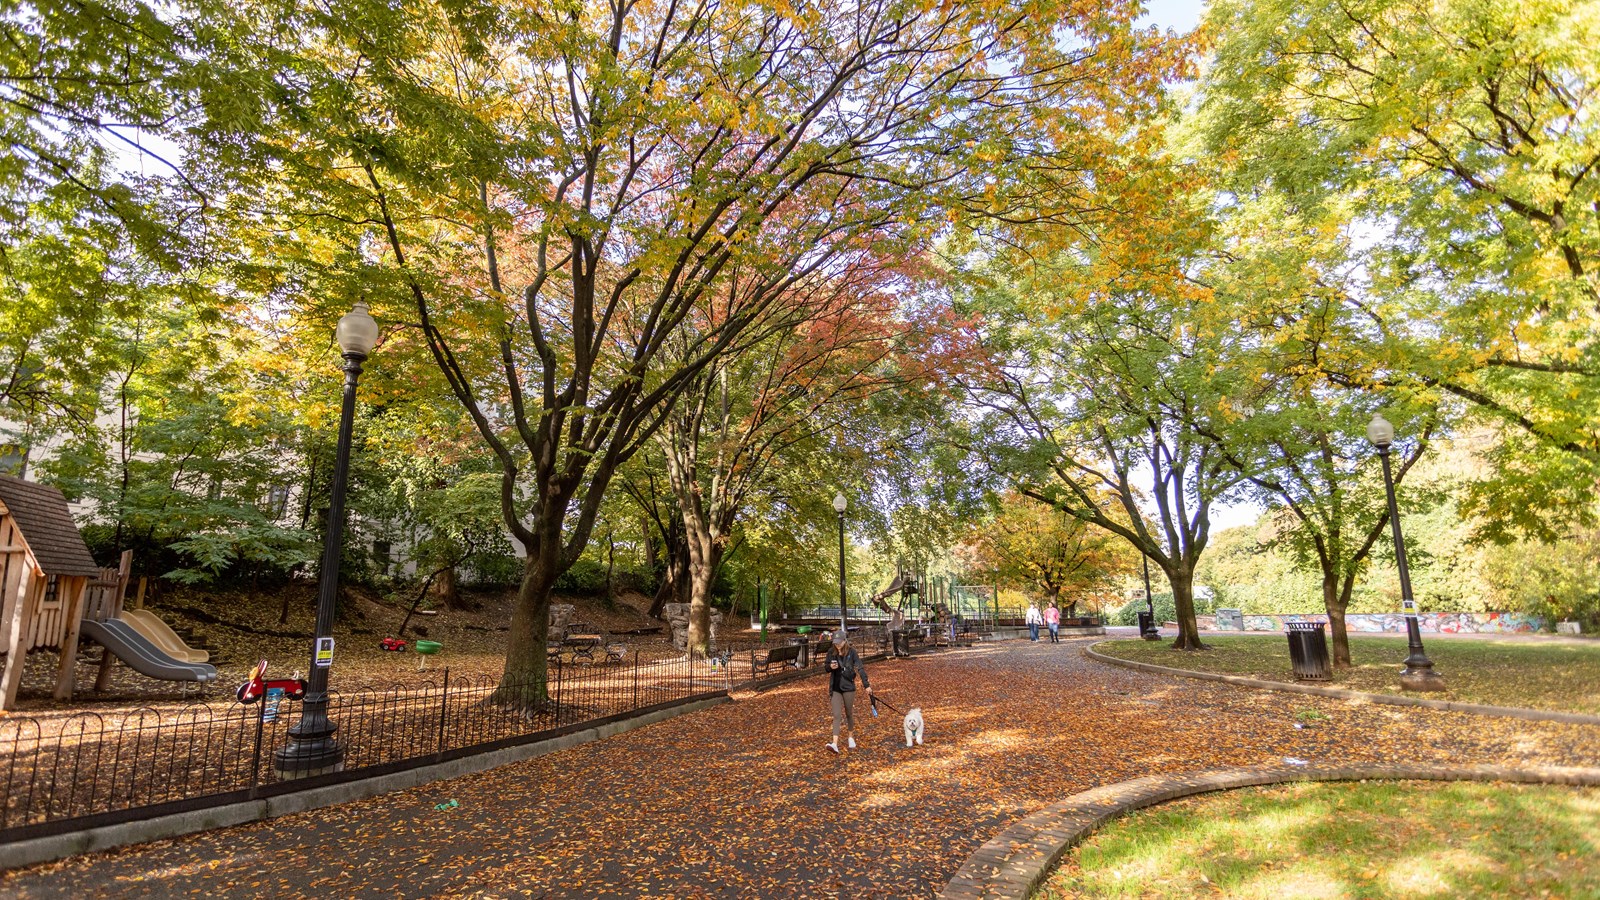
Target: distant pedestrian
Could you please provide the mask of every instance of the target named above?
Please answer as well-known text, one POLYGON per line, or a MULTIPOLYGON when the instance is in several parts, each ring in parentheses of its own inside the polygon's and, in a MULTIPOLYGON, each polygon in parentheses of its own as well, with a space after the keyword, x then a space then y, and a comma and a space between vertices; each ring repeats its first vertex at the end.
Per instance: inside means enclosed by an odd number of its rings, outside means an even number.
POLYGON ((853 707, 856 690, 855 679, 859 675, 862 685, 871 696, 872 691, 866 670, 850 641, 847 632, 841 629, 833 634, 830 648, 827 653, 825 667, 829 674, 829 694, 832 717, 832 741, 825 746, 835 754, 840 753, 839 738, 842 728, 848 749, 855 749, 853 707))
POLYGON ((1047 624, 1051 643, 1059 643, 1060 612, 1055 602, 1051 602, 1044 614, 1045 623, 1047 624))
POLYGON ((1035 602, 1030 601, 1025 617, 1025 621, 1028 627, 1031 641, 1037 642, 1039 638, 1039 629, 1043 621, 1040 611, 1035 602))

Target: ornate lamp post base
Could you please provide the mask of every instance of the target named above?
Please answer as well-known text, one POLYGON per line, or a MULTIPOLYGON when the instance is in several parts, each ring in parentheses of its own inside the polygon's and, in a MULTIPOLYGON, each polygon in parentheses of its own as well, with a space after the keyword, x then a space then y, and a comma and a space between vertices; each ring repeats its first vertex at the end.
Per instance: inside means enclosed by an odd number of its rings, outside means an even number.
POLYGON ((1409 615, 1406 619, 1409 650, 1405 665, 1400 674, 1401 688, 1406 691, 1431 692, 1447 690, 1444 677, 1434 670, 1432 661, 1425 654, 1422 643, 1419 623, 1415 615, 1409 615))
POLYGON ((274 768, 282 780, 292 780, 341 771, 344 765, 344 749, 334 737, 338 726, 327 718, 324 708, 305 712, 301 721, 289 730, 289 742, 273 754, 274 768))

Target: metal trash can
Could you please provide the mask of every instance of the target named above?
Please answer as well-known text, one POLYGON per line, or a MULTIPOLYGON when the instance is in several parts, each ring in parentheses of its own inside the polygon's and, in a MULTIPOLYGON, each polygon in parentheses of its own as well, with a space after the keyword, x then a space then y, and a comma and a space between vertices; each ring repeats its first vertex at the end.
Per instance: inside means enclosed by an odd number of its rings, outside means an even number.
POLYGON ((1137 618, 1140 636, 1147 639, 1154 639, 1159 637, 1159 631, 1154 623, 1154 618, 1152 613, 1148 611, 1141 611, 1137 613, 1137 618))
POLYGON ((1332 677, 1324 623, 1316 622, 1291 622, 1286 624, 1293 672, 1297 680, 1327 681, 1332 677))
POLYGON ((809 660, 810 640, 808 635, 801 635, 801 636, 789 639, 789 644, 799 648, 796 664, 798 668, 807 668, 809 665, 809 660))

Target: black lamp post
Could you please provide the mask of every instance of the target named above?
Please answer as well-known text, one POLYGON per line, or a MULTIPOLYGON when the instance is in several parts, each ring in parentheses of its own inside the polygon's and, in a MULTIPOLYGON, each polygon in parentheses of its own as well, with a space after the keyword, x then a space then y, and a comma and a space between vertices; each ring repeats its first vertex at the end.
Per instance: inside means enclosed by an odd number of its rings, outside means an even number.
POLYGON ((333 654, 332 628, 337 591, 342 534, 345 521, 344 507, 357 384, 363 364, 378 337, 378 327, 365 302, 360 301, 339 321, 336 334, 343 355, 345 376, 340 426, 321 570, 310 676, 300 720, 288 730, 289 742, 274 754, 275 768, 286 778, 305 777, 341 769, 344 754, 336 739, 337 725, 327 716, 327 685, 333 654))
POLYGON ((1148 556, 1143 556, 1143 578, 1147 604, 1148 620, 1148 628, 1141 631, 1141 637, 1146 640, 1158 640, 1160 636, 1158 627, 1155 620, 1149 568, 1148 556))
POLYGON ((847 628, 845 616, 846 604, 844 517, 847 506, 847 499, 840 491, 832 501, 834 509, 838 515, 839 531, 839 585, 840 625, 842 630, 847 628))
POLYGON ((1446 688, 1443 677, 1432 669, 1433 665, 1424 652, 1411 585, 1389 456, 1389 451, 1394 439, 1394 427, 1379 414, 1375 414, 1367 429, 1368 440, 1378 449, 1382 465, 1402 598, 1402 610, 1406 617, 1409 652, 1400 675, 1402 689, 1417 691, 1438 691, 1446 688))

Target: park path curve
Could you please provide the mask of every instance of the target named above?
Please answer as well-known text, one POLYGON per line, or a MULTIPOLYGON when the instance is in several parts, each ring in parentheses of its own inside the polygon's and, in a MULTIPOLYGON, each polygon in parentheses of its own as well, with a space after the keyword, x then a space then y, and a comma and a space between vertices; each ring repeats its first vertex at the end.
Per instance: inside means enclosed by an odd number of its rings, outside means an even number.
POLYGON ((1155 773, 1182 774, 1224 767, 1278 765, 1290 757, 1322 764, 1600 765, 1600 727, 1492 719, 1456 713, 1276 694, 1107 667, 1083 658, 1078 641, 1059 645, 1011 641, 870 666, 874 686, 895 706, 920 705, 929 724, 926 747, 901 747, 898 717, 871 718, 863 707, 862 749, 839 758, 827 753, 825 685, 810 678, 606 740, 435 785, 279 819, 0 874, 0 897, 576 897, 934 897, 982 844, 1025 816, 1084 790, 1155 773), (1318 728, 1295 729, 1295 713, 1313 705, 1328 717, 1318 728))

